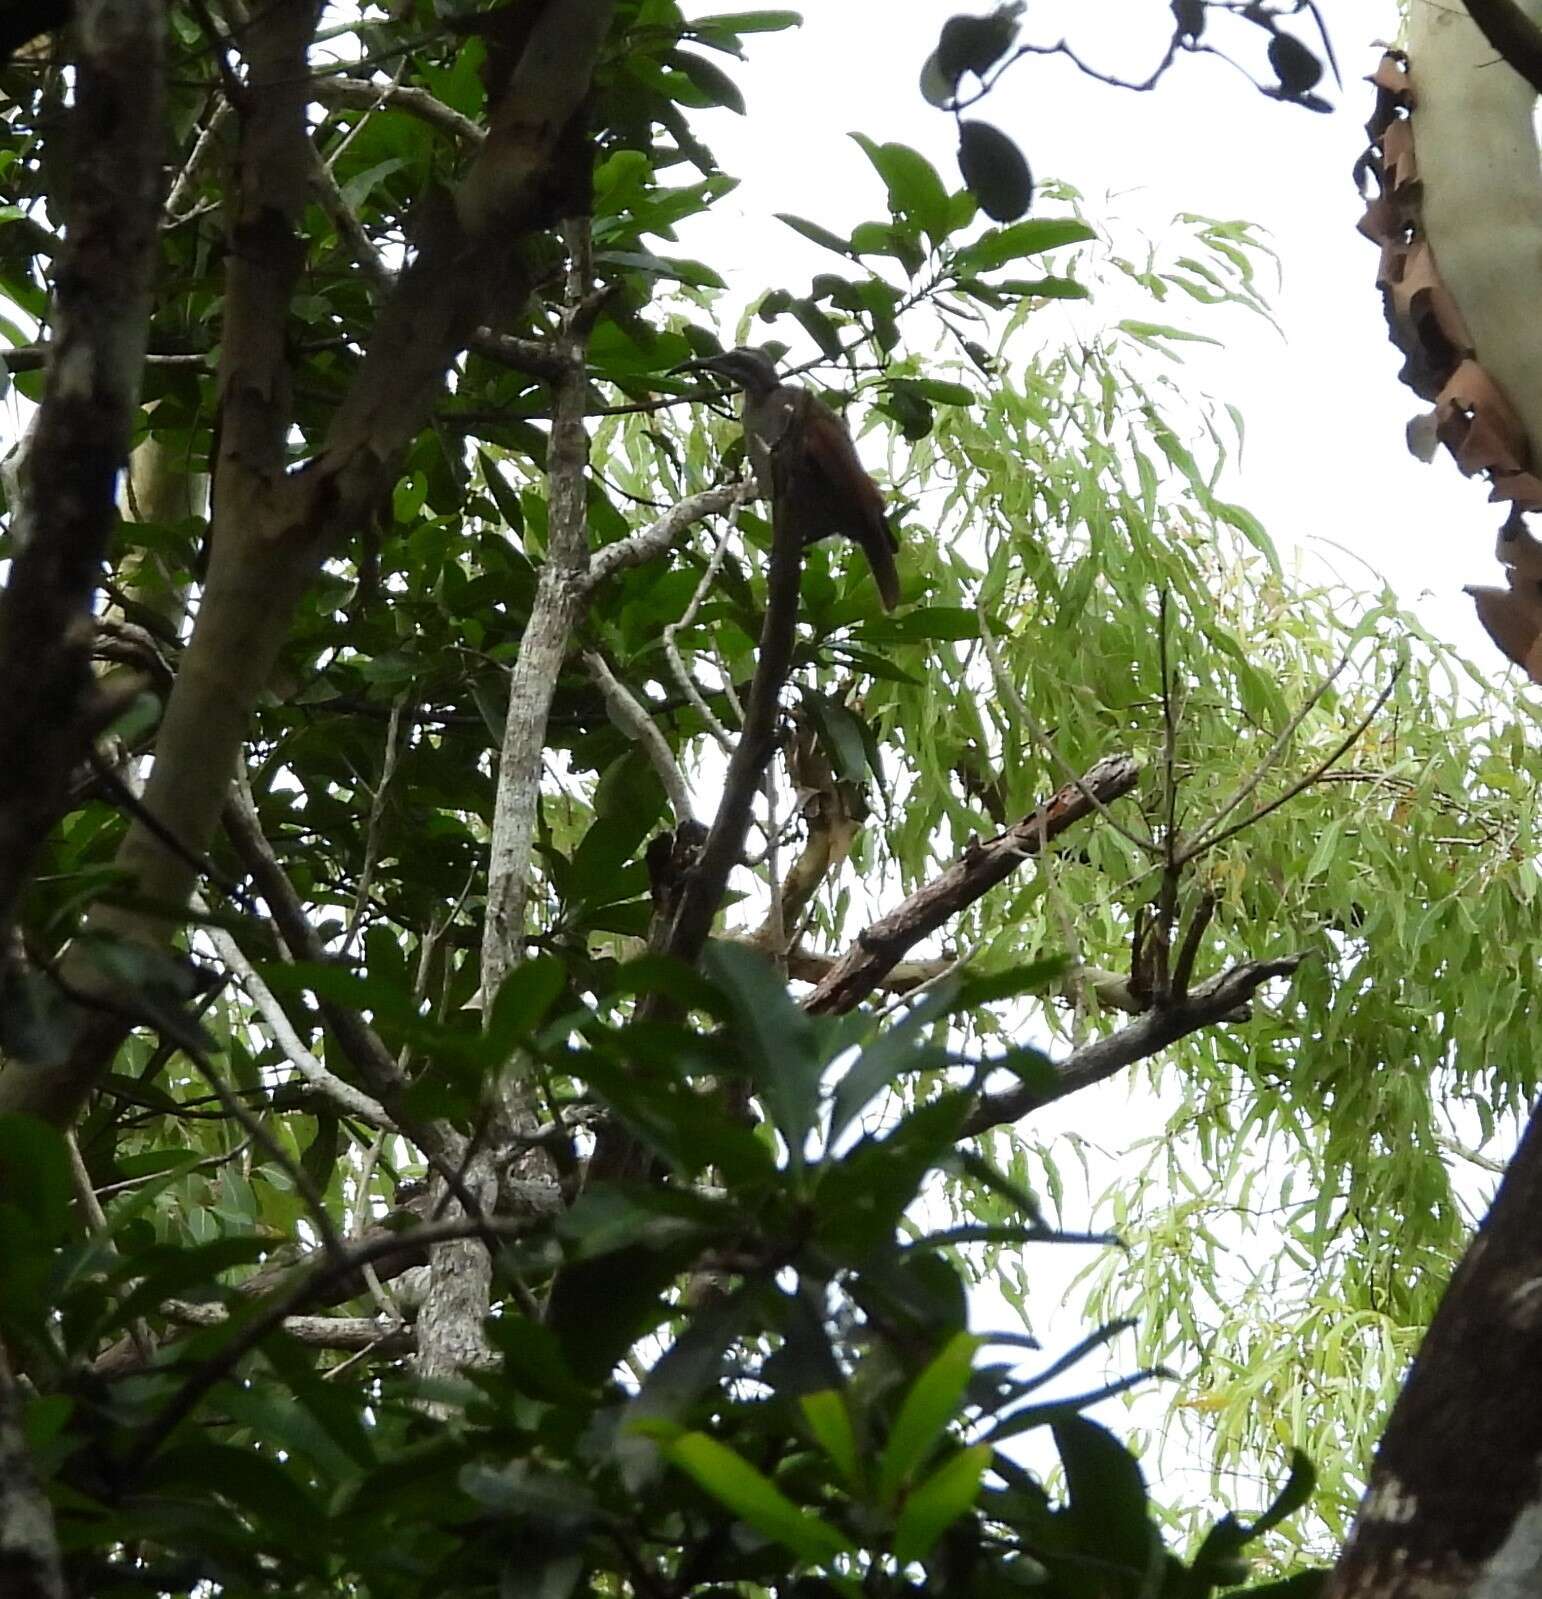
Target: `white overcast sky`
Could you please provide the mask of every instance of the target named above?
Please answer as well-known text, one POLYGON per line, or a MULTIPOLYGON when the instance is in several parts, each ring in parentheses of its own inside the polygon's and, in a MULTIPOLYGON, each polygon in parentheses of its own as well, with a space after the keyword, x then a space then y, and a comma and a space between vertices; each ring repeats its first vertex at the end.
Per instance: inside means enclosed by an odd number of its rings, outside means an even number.
MULTIPOLYGON (((1282 257, 1284 285, 1270 297, 1286 337, 1244 312, 1198 307, 1180 296, 1153 315, 1222 337, 1226 349, 1185 346, 1186 368, 1196 388, 1239 407, 1247 423, 1246 450, 1227 491, 1257 513, 1281 548, 1313 547, 1356 587, 1374 587, 1367 562, 1432 629, 1498 675, 1503 665, 1473 618, 1462 583, 1498 581, 1491 551, 1500 516, 1444 455, 1427 467, 1406 453, 1404 425, 1423 404, 1396 380, 1400 359, 1387 338, 1375 284, 1376 249, 1355 230, 1362 207, 1351 178, 1373 97, 1365 79, 1398 26, 1394 0, 1321 0, 1346 82, 1342 92, 1325 80, 1334 113, 1316 115, 1266 99, 1214 57, 1184 57, 1152 94, 1115 90, 1086 79, 1062 58, 1023 59, 978 112, 1016 136, 1039 176, 1072 182, 1124 252, 1139 256, 1142 236, 1159 241, 1179 211, 1255 222, 1282 257)), ((926 105, 916 89, 919 69, 948 14, 989 7, 933 0, 805 0, 801 30, 747 39, 749 61, 734 71, 748 98, 749 117, 711 112, 702 128, 726 170, 744 180, 714 214, 712 261, 744 295, 776 282, 796 290, 833 260, 774 220, 781 210, 839 226, 884 213, 882 188, 849 130, 911 144, 926 153, 951 185, 957 182, 952 119, 926 105)), ((1022 38, 1047 43, 1065 37, 1085 58, 1110 71, 1141 77, 1160 56, 1171 22, 1166 0, 1029 0, 1022 38)), ((1259 31, 1222 16, 1211 23, 1216 42, 1239 41, 1262 72, 1259 31)), ((750 0, 697 0, 693 13, 736 10, 750 0)), ((1306 14, 1289 25, 1311 41, 1306 14)))

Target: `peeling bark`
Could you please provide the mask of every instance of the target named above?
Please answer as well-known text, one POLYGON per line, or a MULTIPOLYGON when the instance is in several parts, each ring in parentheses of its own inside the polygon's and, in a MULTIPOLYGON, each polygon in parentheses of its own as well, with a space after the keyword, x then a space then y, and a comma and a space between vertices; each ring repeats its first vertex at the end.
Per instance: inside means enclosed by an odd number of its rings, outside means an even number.
POLYGON ((1447 1289, 1383 1434, 1362 1506, 1325 1599, 1436 1599, 1463 1594, 1478 1599, 1522 1599, 1542 1591, 1542 1405, 1538 1404, 1538 1373, 1542 1371, 1542 1240, 1536 1221, 1542 1210, 1542 1113, 1535 1112, 1486 1217, 1447 1289))

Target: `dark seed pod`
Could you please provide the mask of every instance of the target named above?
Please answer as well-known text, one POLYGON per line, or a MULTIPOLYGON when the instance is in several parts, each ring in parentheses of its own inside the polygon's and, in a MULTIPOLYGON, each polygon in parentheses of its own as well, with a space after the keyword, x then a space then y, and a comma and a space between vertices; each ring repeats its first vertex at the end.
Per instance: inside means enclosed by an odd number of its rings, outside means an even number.
POLYGON ((960 123, 959 168, 965 183, 987 215, 997 222, 1011 222, 1022 216, 1031 206, 1034 187, 1029 165, 1013 140, 992 125, 970 119, 960 123))
POLYGON ((1004 9, 986 17, 959 15, 949 18, 942 28, 936 52, 938 64, 943 73, 955 82, 966 70, 981 76, 1002 57, 1011 46, 1017 34, 1017 23, 1011 12, 1004 9))
POLYGON ((1268 57, 1279 81, 1280 87, 1286 96, 1298 96, 1306 94, 1316 86, 1323 74, 1323 65, 1311 50, 1290 34, 1276 31, 1271 38, 1268 48, 1268 57))

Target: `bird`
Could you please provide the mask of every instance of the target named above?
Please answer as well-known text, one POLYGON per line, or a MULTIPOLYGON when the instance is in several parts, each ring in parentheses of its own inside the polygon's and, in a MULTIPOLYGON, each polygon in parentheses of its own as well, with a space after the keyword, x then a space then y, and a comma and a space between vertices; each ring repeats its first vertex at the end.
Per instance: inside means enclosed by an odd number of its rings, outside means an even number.
POLYGON ((899 544, 889 525, 882 494, 862 465, 844 420, 808 390, 782 381, 772 357, 760 348, 742 346, 723 353, 682 364, 674 371, 708 371, 736 385, 744 394, 742 418, 748 453, 763 495, 770 495, 775 484, 778 513, 788 518, 806 546, 835 533, 850 538, 863 549, 885 610, 893 610, 901 598, 894 556, 899 544), (778 484, 773 473, 773 454, 794 427, 801 429, 800 450, 787 461, 784 480, 778 484))

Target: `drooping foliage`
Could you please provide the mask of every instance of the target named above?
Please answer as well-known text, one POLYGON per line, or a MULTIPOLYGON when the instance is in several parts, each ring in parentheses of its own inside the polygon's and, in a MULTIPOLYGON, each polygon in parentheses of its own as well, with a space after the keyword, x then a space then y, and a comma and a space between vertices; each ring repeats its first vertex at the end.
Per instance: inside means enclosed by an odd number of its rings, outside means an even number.
MULTIPOLYGON (((525 40, 506 12, 330 11, 308 55, 302 174, 272 389, 251 380, 253 232, 230 231, 241 180, 264 159, 263 12, 172 6, 167 198, 131 463, 92 645, 102 680, 133 692, 72 783, 19 908, 0 1012, 11 1106, 50 1114, 46 1082, 98 1048, 97 1076, 69 1136, 17 1117, 0 1140, 0 1321, 31 1452, 78 1592, 353 1593, 907 1591, 912 1586, 1199 1595, 1247 1576, 1238 1551, 1261 1531, 1284 1567, 1341 1525, 1385 1398, 1464 1232, 1450 1156, 1495 1134, 1537 1082, 1519 998, 1532 947, 1531 750, 1478 683, 1385 595, 1357 596, 1312 559, 1284 559, 1228 483, 1242 428, 1184 386, 1183 343, 1263 305, 1249 229, 1186 218, 1181 252, 1131 260, 1064 185, 1039 183, 1030 216, 997 224, 904 143, 861 137, 875 180, 847 215, 785 220, 831 258, 808 283, 765 283, 738 325, 720 274, 735 245, 702 223, 731 185, 691 127, 693 111, 741 104, 732 62, 791 13, 685 18, 671 0, 622 0, 610 22, 576 138, 517 242, 445 376, 392 360, 444 306, 419 270, 458 219, 525 40), (731 485, 744 454, 726 396, 675 367, 743 339, 768 340, 844 414, 893 508, 905 605, 886 616, 854 548, 832 540, 807 550, 770 772, 703 972, 658 954, 692 821, 711 819, 761 660, 772 517, 731 485), (239 716, 239 777, 209 838, 161 837, 135 792, 175 693, 224 658, 195 640, 217 606, 280 617, 273 662, 239 716), (1276 1525, 1309 1491, 1300 1460, 1281 1499, 1226 1484, 1244 1524, 1186 1499, 1153 1509, 1132 1456, 1081 1411, 1130 1387, 1168 1394, 1219 1468, 1281 1475, 1291 1447, 1319 1461, 1318 1523, 1276 1525), (258 491, 307 492, 335 466, 335 494, 305 501, 313 570, 220 593, 217 549, 293 535, 258 491), (1031 1292, 1037 1259, 1112 1227, 1091 1321, 1070 1331, 1031 1292), (535 741, 529 850, 499 853, 520 733, 535 741), (335 463, 416 384, 423 415, 389 453, 335 463), (192 911, 146 894, 145 851, 200 879, 192 911), (425 1357, 475 1273, 459 1374, 425 1357), (1012 866, 923 919, 928 894, 995 851, 1012 866), (1026 1325, 971 1324, 967 1283, 998 1282, 1026 1325), (883 956, 853 1000, 821 999, 844 950, 883 956), (232 413, 282 446, 266 479, 231 447, 232 413), (1082 1334, 1097 1369, 1074 1402, 1045 1386, 1082 1334), (1106 1079, 1125 1066, 1140 1085, 1110 1136, 1106 1079), (1141 769, 1090 800, 1102 761, 1141 769), (722 256, 675 253, 686 222, 722 256), (1087 1152, 1150 1140, 1134 1164, 1087 1152)), ((18 420, 43 400, 50 272, 69 210, 70 34, 5 68, 0 272, 18 420)), ((31 536, 13 475, 4 557, 31 536)))

